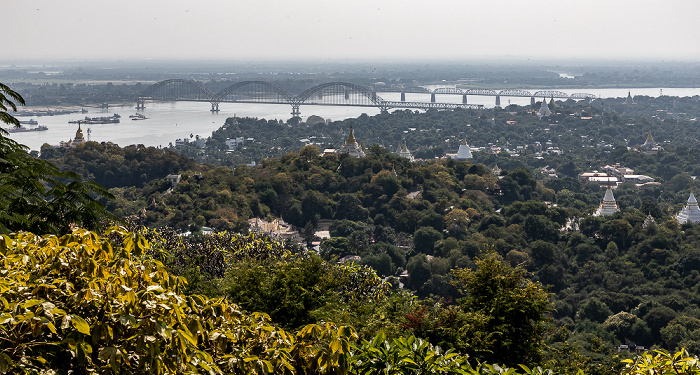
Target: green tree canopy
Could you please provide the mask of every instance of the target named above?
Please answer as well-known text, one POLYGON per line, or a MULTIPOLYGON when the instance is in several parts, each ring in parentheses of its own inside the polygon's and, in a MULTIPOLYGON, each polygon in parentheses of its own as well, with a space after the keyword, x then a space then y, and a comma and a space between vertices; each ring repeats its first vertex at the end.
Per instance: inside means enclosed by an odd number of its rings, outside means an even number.
POLYGON ((459 300, 460 307, 465 311, 482 314, 486 319, 484 331, 492 336, 491 346, 475 349, 477 358, 490 362, 496 361, 508 365, 514 365, 518 363, 536 364, 541 361, 547 318, 545 314, 551 310, 550 296, 539 283, 528 279, 524 270, 520 268, 513 268, 494 253, 489 253, 476 259, 476 269, 459 269, 453 270, 457 285, 465 296, 459 300))

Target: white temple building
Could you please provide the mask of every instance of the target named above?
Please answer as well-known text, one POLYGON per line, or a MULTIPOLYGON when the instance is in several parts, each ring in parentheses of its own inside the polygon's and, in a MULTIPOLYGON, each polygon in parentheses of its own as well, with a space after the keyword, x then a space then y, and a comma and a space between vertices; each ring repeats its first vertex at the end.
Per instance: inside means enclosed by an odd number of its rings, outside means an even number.
POLYGON ((542 102, 541 107, 538 112, 538 116, 541 118, 546 116, 550 116, 551 115, 551 111, 548 106, 546 100, 546 98, 543 98, 542 102))
POLYGON ((498 167, 497 163, 495 166, 491 171, 494 175, 499 176, 501 175, 502 169, 498 167))
POLYGON ((365 154, 360 145, 355 139, 353 130, 351 126, 349 135, 345 143, 341 147, 339 151, 341 153, 346 153, 353 157, 365 157, 365 154))
POLYGON ((642 227, 646 229, 647 228, 652 225, 655 225, 655 221, 652 215, 650 214, 649 213, 642 225, 642 227))
POLYGON ((465 160, 472 159, 472 156, 471 151, 465 139, 463 139, 461 144, 460 145, 457 153, 455 157, 453 157, 457 160, 463 161, 465 160))
POLYGON ((399 152, 399 154, 400 156, 405 158, 409 160, 410 161, 414 161, 414 157, 412 155, 410 151, 407 147, 405 140, 399 152))
POLYGON ((611 186, 608 184, 605 195, 602 202, 601 202, 599 207, 593 215, 594 216, 608 216, 613 214, 619 211, 619 209, 614 198, 611 186))
POLYGON ((689 222, 695 224, 700 223, 700 209, 691 188, 691 192, 686 205, 675 217, 679 224, 683 224, 689 222))
POLYGON ((644 144, 642 144, 639 148, 640 151, 646 154, 657 154, 660 149, 656 142, 654 140, 651 134, 651 132, 649 132, 648 136, 644 144))

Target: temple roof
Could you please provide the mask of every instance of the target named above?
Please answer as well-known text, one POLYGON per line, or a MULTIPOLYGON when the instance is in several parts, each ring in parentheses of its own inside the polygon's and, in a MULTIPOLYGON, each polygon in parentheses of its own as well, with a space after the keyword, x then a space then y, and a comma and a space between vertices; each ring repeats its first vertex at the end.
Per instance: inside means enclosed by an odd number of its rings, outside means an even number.
POLYGON ((700 223, 700 208, 694 195, 691 189, 691 192, 687 202, 687 205, 676 215, 676 219, 680 225, 688 222, 695 223, 700 223))
POLYGON ((606 190, 605 197, 604 195, 603 202, 615 202, 615 199, 611 188, 609 186, 606 190))
POLYGON ((649 130, 648 136, 646 140, 647 143, 652 142, 654 142, 654 140, 652 136, 650 131, 649 130))
POLYGON ((619 209, 616 203, 610 184, 607 188, 605 195, 599 207, 594 214, 594 216, 606 216, 611 215, 619 211, 619 209))
POLYGON ((80 122, 78 122, 78 126, 79 125, 77 132, 76 130, 75 140, 83 140, 84 138, 83 133, 81 129, 80 122))
POLYGON ((540 109, 539 108, 538 114, 540 117, 547 116, 551 115, 551 111, 548 106, 546 100, 546 98, 543 98, 540 109))
POLYGON ((346 144, 357 143, 355 138, 352 126, 350 128, 350 132, 348 137, 346 141, 346 144))

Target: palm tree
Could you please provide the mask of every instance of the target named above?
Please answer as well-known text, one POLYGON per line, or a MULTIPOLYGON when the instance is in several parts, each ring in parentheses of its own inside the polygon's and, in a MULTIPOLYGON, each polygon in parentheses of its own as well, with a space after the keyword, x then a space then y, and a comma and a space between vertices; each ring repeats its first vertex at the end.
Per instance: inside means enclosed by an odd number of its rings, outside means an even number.
POLYGON ((4 123, 14 125, 18 127, 20 126, 19 119, 18 121, 15 117, 8 113, 8 105, 15 113, 17 110, 17 106, 15 102, 19 103, 19 104, 24 106, 25 102, 21 95, 14 91, 4 84, 0 83, 0 121, 4 123))

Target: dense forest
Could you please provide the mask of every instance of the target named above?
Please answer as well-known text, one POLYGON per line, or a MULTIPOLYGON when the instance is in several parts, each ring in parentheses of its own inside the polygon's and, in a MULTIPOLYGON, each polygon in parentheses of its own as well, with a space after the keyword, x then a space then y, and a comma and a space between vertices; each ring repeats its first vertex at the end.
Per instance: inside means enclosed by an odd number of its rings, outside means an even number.
MULTIPOLYGON (((310 126, 250 118, 229 119, 191 159, 184 155, 193 149, 164 150, 89 142, 69 150, 42 149, 41 159, 32 158, 20 145, 2 137, 1 193, 10 206, 1 210, 3 267, 0 371, 37 371, 47 364, 64 370, 92 366, 117 373, 121 371, 267 373, 379 373, 390 364, 399 373, 497 373, 498 368, 483 363, 544 368, 563 373, 613 374, 625 371, 623 359, 635 355, 621 346, 700 352, 700 226, 677 223, 673 217, 688 199, 698 167, 698 98, 635 98, 635 107, 616 100, 589 103, 551 102, 552 116, 539 118, 530 107, 510 107, 486 111, 402 111, 310 126), (606 191, 597 184, 578 182, 577 174, 617 162, 654 178, 661 184, 650 188, 623 183, 614 191, 621 211, 611 216, 591 216, 606 191), (297 228, 305 243, 275 241, 258 234, 248 234, 248 219, 282 218, 297 228), (323 147, 341 145, 350 127, 367 146, 365 158, 320 153, 323 147), (482 148, 467 162, 440 157, 454 151, 462 138, 482 148), (240 136, 257 138, 256 144, 227 153, 224 140, 240 136), (651 131, 663 149, 650 156, 635 150, 651 131), (308 250, 320 222, 330 222, 330 238, 321 242, 317 251, 308 250), (392 152, 403 140, 422 161, 412 162, 392 152), (296 140, 312 135, 325 141, 300 147, 296 140), (561 177, 553 178, 539 172, 543 166, 555 167, 561 177), (538 147, 549 142, 564 152, 554 155, 538 147), (360 257, 355 263, 338 264, 347 255, 360 257), (260 161, 253 167, 240 163, 243 157, 260 161), (104 229, 108 221, 130 227, 104 229), (180 174, 178 184, 166 179, 167 174, 180 174), (214 228, 215 234, 201 234, 204 226, 214 228), (68 352, 71 361, 59 361, 68 352)), ((669 363, 686 363, 682 353, 669 363)))
MULTIPOLYGON (((173 187, 162 177, 141 185, 126 184, 109 190, 117 199, 105 202, 107 208, 119 216, 131 216, 147 227, 171 227, 179 231, 196 231, 203 226, 235 232, 245 231, 251 217, 269 218, 280 217, 299 228, 316 226, 321 220, 332 220, 331 238, 322 242, 319 255, 327 261, 354 254, 389 282, 414 292, 421 301, 433 301, 426 316, 440 316, 451 308, 450 302, 462 298, 453 269, 472 268, 482 254, 495 254, 512 266, 520 266, 554 295, 547 341, 551 348, 572 348, 601 364, 618 345, 634 343, 647 347, 700 349, 695 338, 700 325, 697 283, 700 258, 697 226, 680 226, 671 218, 686 201, 691 187, 691 176, 697 172, 696 121, 609 113, 604 114, 609 121, 581 119, 585 104, 560 105, 552 118, 539 119, 525 108, 497 114, 505 118, 492 123, 486 115, 466 111, 421 113, 401 112, 320 125, 344 138, 342 130, 352 125, 358 136, 405 139, 409 145, 438 143, 435 129, 461 135, 477 144, 506 136, 511 144, 530 144, 534 140, 560 139, 564 154, 536 157, 536 150, 523 151, 519 157, 476 151, 472 163, 445 159, 411 162, 378 145, 368 147, 368 157, 357 159, 341 154, 319 156, 320 148, 311 144, 277 158, 265 158, 257 167, 182 164, 182 182, 173 187), (653 177, 663 184, 650 188, 639 188, 629 182, 614 190, 621 212, 610 217, 591 217, 604 192, 597 184, 583 184, 574 178, 578 172, 617 162, 653 177), (645 155, 634 149, 651 130, 666 148, 657 155, 645 155), (581 135, 616 143, 612 151, 581 143, 581 135), (548 164, 557 168, 563 177, 554 179, 538 173, 538 167, 548 164), (654 216, 655 224, 643 227, 647 214, 654 216), (497 164, 504 170, 499 177, 493 174, 491 168, 497 164), (564 230, 573 221, 579 225, 579 231, 564 230), (403 133, 403 129, 415 126, 416 132, 403 133)), ((216 144, 222 133, 256 131, 261 139, 270 139, 264 132, 310 132, 314 127, 296 127, 276 122, 246 118, 231 120, 211 137, 210 144, 216 144)), ((67 152, 54 162, 79 171, 116 150, 89 143, 83 147, 67 152)), ((139 171, 175 158, 171 151, 142 149, 140 157, 128 156, 127 162, 139 171)), ((455 344, 433 332, 420 333, 450 347, 455 344)), ((663 98, 653 105, 664 106, 674 102, 663 98)), ((114 167, 108 162, 99 168, 105 172, 114 167)))

